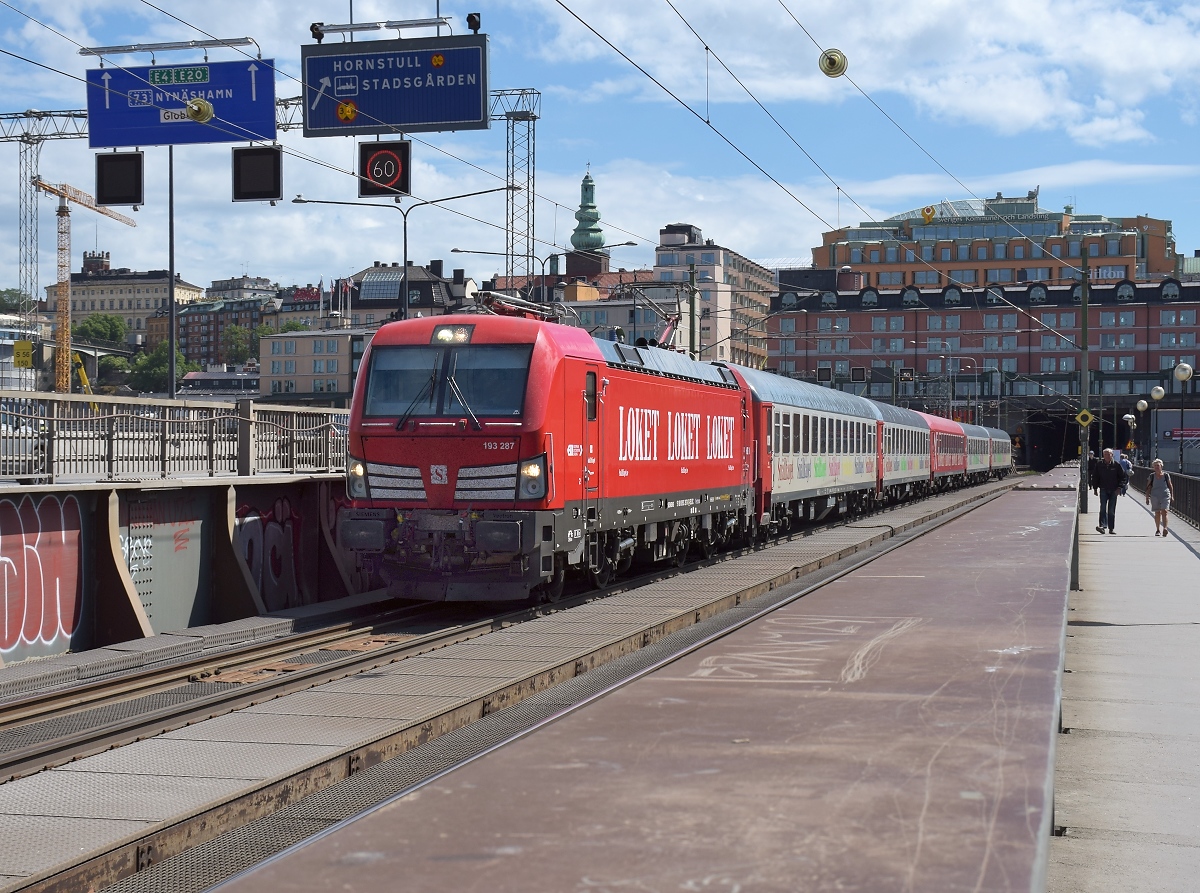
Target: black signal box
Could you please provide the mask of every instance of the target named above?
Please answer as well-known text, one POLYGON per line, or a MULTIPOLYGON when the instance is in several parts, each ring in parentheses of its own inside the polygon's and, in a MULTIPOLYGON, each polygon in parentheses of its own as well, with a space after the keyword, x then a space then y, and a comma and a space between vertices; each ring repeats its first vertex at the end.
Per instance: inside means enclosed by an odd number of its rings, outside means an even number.
POLYGON ((358 196, 362 198, 375 197, 394 197, 410 195, 411 187, 410 174, 411 142, 407 141, 359 143, 358 166, 358 196))
POLYGON ((96 203, 101 206, 139 206, 144 204, 144 157, 142 152, 128 152, 126 153, 100 153, 96 155, 96 203))

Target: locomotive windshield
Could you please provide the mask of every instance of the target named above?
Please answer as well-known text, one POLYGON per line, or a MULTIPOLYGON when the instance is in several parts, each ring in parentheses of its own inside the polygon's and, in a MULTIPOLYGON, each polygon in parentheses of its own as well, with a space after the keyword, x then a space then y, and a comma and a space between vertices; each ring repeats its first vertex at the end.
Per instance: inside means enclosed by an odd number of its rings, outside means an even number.
POLYGON ((381 347, 372 350, 363 415, 401 418, 441 416, 521 416, 532 351, 532 344, 476 345, 444 346, 436 345, 381 347))

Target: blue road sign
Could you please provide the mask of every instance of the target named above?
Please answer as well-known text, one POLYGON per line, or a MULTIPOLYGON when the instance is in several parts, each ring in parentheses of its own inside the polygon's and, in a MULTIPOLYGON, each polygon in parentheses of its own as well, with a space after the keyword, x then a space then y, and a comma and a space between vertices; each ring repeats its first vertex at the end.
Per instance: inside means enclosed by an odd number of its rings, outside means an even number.
POLYGON ((303 131, 305 137, 402 132, 421 132, 481 129, 489 127, 487 36, 482 34, 434 38, 305 45, 300 48, 304 88, 303 131))
POLYGON ((274 60, 247 60, 242 61, 128 68, 104 68, 87 71, 87 101, 89 146, 98 148, 274 140, 276 135, 274 60), (213 118, 203 124, 187 116, 186 102, 201 98, 212 105, 213 118))

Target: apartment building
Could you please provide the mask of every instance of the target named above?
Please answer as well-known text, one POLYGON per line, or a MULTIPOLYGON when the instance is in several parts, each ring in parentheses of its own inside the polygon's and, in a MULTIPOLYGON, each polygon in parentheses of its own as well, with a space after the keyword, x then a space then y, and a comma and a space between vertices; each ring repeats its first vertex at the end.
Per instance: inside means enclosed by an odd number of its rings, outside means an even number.
POLYGON ((359 328, 292 332, 267 335, 261 338, 260 391, 262 398, 277 402, 299 402, 330 406, 348 406, 352 395, 354 380, 364 352, 374 334, 374 329, 359 328))
MULTIPOLYGON (((170 282, 168 270, 142 272, 110 267, 110 252, 84 252, 81 272, 71 273, 71 317, 74 324, 93 314, 102 313, 124 318, 128 331, 127 342, 134 345, 148 344, 147 330, 149 321, 160 311, 167 307, 170 282)), ((203 297, 203 288, 182 280, 177 273, 175 283, 175 298, 177 305, 187 305, 203 297)), ((57 285, 46 286, 46 301, 42 311, 52 316, 57 312, 57 285)))
MULTIPOLYGON (((760 369, 767 363, 768 353, 766 322, 772 296, 776 291, 776 277, 773 271, 703 236, 701 228, 682 222, 661 228, 653 279, 660 283, 688 282, 694 269, 696 287, 698 291, 696 327, 699 333, 700 358, 706 360, 726 360, 760 369)), ((685 329, 691 322, 684 320, 685 329)))
POLYGON ((886 289, 907 286, 934 288, 952 286, 972 288, 995 284, 1005 287, 1025 282, 1060 283, 1078 281, 1086 257, 1092 282, 1153 281, 1179 277, 1181 258, 1177 255, 1171 221, 1147 216, 1079 215, 1068 205, 1059 213, 1040 208, 1036 188, 1021 199, 997 194, 994 198, 938 202, 878 221, 870 221, 824 233, 821 245, 811 251, 815 267, 837 269, 847 264, 865 276, 865 285, 886 289))

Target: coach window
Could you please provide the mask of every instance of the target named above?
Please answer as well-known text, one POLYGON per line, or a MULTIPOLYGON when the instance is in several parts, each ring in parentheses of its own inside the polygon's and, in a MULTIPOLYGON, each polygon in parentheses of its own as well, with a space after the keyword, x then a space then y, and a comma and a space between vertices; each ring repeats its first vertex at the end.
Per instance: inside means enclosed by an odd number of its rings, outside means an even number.
POLYGON ((803 454, 810 454, 810 418, 807 414, 802 417, 803 447, 803 454))
POLYGON ((802 437, 807 441, 807 430, 805 429, 802 436, 802 415, 797 414, 792 414, 792 429, 793 433, 792 448, 793 453, 801 453, 801 441, 802 437))
POLYGON ((590 371, 586 373, 585 384, 585 394, 586 416, 588 421, 595 421, 597 418, 597 403, 596 399, 597 387, 597 377, 595 372, 590 371))
POLYGON ((790 422, 791 418, 789 413, 782 413, 782 447, 781 452, 784 454, 789 454, 792 452, 791 445, 791 427, 790 422))
POLYGON ((773 412, 773 427, 772 452, 778 453, 781 440, 781 423, 780 414, 777 410, 773 412))
POLYGON ((827 455, 827 419, 821 416, 819 426, 819 455, 827 455))

